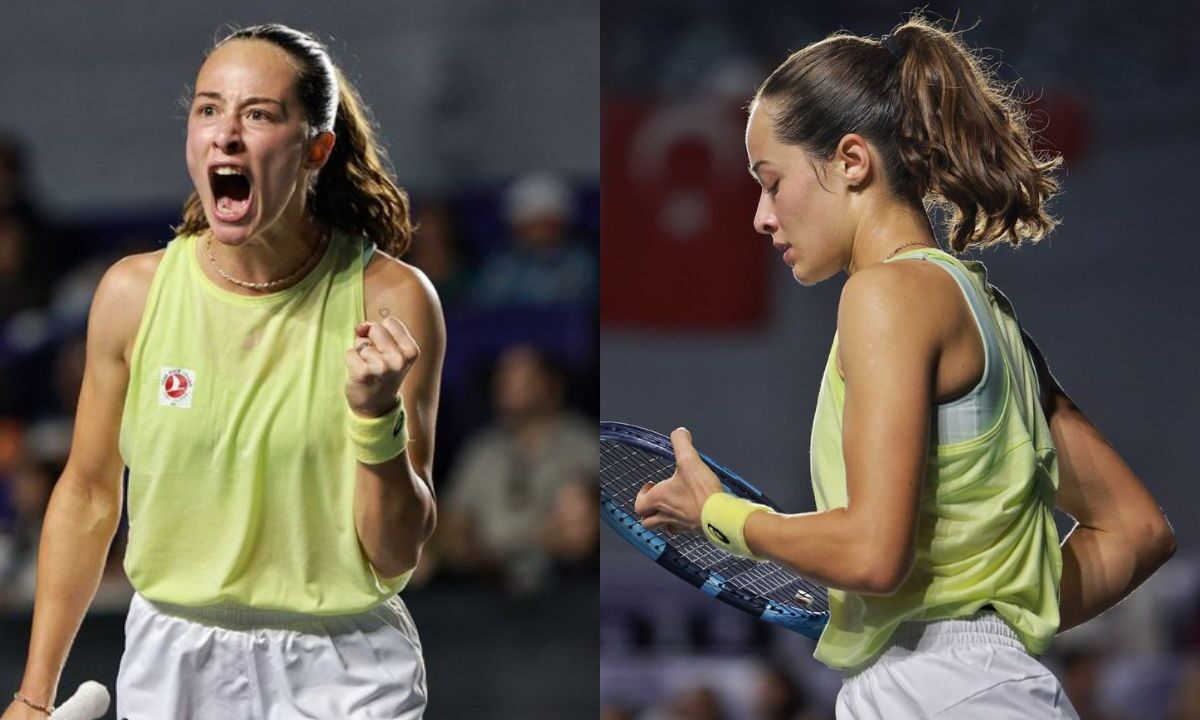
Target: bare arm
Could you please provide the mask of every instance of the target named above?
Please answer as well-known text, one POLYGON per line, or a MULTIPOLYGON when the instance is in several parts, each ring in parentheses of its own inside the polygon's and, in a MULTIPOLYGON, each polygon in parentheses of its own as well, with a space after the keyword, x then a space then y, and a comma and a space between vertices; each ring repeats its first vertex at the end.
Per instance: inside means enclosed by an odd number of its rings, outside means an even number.
POLYGON ((422 547, 433 531, 436 521, 432 473, 434 434, 445 345, 445 329, 441 309, 435 292, 426 278, 413 268, 390 258, 378 256, 366 274, 366 308, 368 321, 382 323, 391 318, 400 320, 419 348, 419 354, 400 387, 410 441, 407 452, 379 465, 358 464, 355 505, 355 519, 360 542, 369 561, 385 577, 395 577, 416 567, 422 547))
POLYGON ((1060 481, 1056 505, 1078 522, 1062 546, 1063 568, 1060 597, 1060 632, 1092 619, 1121 601, 1174 554, 1176 547, 1174 534, 1162 511, 1137 476, 1056 382, 1037 348, 1027 337, 1027 344, 1037 367, 1047 416, 1058 454, 1060 481))
POLYGON ((104 276, 94 296, 89 319, 86 362, 69 458, 53 492, 45 516, 39 550, 36 593, 31 638, 21 693, 41 705, 53 702, 69 649, 99 584, 108 549, 119 523, 122 503, 122 463, 117 441, 128 378, 127 352, 136 332, 150 279, 158 261, 146 256, 135 256, 116 263, 104 276))
POLYGON ((845 289, 839 313, 839 354, 844 372, 843 453, 846 468, 847 508, 799 515, 755 513, 746 521, 745 538, 757 553, 781 562, 822 583, 845 590, 869 594, 891 594, 905 581, 913 562, 918 512, 928 447, 929 416, 933 401, 933 378, 937 368, 939 340, 937 327, 910 312, 922 290, 910 276, 882 268, 870 279, 865 272, 853 277, 845 289))
MULTIPOLYGON (((863 594, 891 594, 908 576, 913 561, 918 512, 928 445, 928 423, 942 330, 929 314, 907 311, 922 301, 922 285, 913 275, 882 268, 857 274, 846 285, 839 310, 839 355, 844 369, 846 390, 843 421, 843 453, 846 465, 848 507, 795 515, 759 511, 749 516, 745 526, 745 540, 757 555, 775 560, 820 583, 863 594)), ((719 484, 691 446, 689 434, 681 430, 672 434, 677 456, 677 476, 641 493, 636 508, 647 527, 673 525, 698 529, 701 506, 711 493, 719 491, 719 484)))

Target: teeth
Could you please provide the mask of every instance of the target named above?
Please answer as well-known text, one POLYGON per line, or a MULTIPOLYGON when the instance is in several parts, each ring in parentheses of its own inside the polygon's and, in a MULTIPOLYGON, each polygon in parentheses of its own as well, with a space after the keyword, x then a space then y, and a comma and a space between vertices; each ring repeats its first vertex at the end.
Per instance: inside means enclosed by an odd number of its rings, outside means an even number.
POLYGON ((229 176, 236 175, 245 175, 240 168, 228 166, 222 166, 214 168, 214 173, 217 175, 229 176))

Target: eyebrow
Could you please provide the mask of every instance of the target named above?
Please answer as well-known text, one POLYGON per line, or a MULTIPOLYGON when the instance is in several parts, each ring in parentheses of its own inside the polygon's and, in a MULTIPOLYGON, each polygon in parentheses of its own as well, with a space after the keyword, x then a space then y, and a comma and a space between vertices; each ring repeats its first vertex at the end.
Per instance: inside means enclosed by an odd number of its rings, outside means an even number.
MULTIPOLYGON (((276 99, 266 97, 255 96, 246 99, 241 105, 261 104, 265 103, 278 105, 282 108, 286 109, 284 102, 276 99)), ((195 94, 195 98, 210 98, 224 101, 223 97, 219 92, 206 91, 202 91, 195 94)))
POLYGON ((765 164, 769 165, 771 161, 763 159, 756 162, 751 166, 748 169, 749 172, 755 180, 761 182, 758 172, 759 167, 765 164))

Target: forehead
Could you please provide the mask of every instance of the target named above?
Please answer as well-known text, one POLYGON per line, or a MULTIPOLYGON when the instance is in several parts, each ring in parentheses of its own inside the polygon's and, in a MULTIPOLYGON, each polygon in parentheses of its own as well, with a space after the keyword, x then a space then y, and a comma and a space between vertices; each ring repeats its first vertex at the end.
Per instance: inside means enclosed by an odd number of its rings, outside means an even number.
POLYGON ((223 95, 261 95, 285 100, 294 90, 298 76, 298 70, 295 62, 284 50, 269 42, 258 40, 235 40, 223 44, 212 52, 201 67, 196 80, 195 92, 217 92, 223 95))
POLYGON ((745 141, 748 154, 752 162, 762 159, 762 155, 770 150, 777 142, 773 130, 773 122, 767 109, 762 102, 754 102, 747 124, 745 141))

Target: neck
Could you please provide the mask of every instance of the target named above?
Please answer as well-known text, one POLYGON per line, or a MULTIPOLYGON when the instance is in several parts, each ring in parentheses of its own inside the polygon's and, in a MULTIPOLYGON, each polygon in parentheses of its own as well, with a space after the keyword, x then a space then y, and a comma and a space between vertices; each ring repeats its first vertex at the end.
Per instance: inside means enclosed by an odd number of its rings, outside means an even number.
POLYGON ((297 219, 281 218, 271 226, 239 243, 226 243, 219 240, 210 231, 203 240, 205 246, 201 251, 208 274, 221 286, 243 293, 274 292, 289 286, 302 277, 320 256, 319 249, 325 238, 325 232, 311 216, 304 214, 297 219), (241 283, 271 283, 285 278, 288 282, 265 288, 248 288, 241 283), (227 276, 243 282, 233 282, 227 276))
POLYGON ((847 275, 851 275, 864 268, 884 262, 899 248, 909 249, 921 246, 939 247, 928 217, 921 209, 895 202, 890 202, 868 209, 862 213, 852 241, 850 255, 846 268, 847 275))

